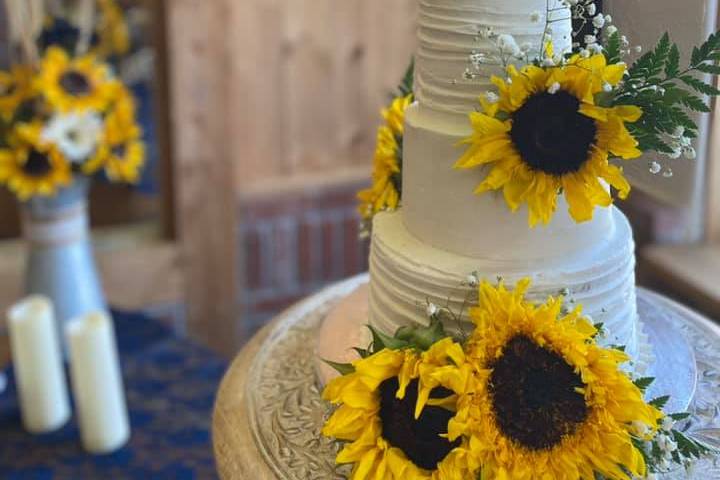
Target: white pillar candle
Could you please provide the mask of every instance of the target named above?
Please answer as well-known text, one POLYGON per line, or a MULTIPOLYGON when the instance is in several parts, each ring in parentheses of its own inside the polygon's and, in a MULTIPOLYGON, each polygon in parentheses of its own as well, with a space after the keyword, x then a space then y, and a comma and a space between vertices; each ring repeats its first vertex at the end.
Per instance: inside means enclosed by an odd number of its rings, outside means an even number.
POLYGON ((8 312, 8 327, 10 335, 11 349, 23 423, 26 430, 32 433, 47 433, 58 429, 66 423, 70 416, 70 410, 65 375, 63 369, 57 326, 55 322, 52 303, 44 296, 31 296, 12 307, 8 312))
POLYGON ((118 357, 113 325, 106 314, 98 312, 80 317, 69 322, 66 328, 66 337, 69 350, 72 386, 79 420, 79 426, 83 447, 89 452, 99 454, 112 452, 122 447, 129 439, 130 431, 122 379, 118 357))

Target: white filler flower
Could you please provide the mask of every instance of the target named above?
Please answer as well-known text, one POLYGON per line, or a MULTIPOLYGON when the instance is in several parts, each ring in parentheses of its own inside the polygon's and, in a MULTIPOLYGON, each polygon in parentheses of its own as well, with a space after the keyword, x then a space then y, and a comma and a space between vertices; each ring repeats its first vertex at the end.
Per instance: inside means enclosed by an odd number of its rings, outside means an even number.
POLYGON ((95 150, 102 134, 103 124, 101 117, 93 112, 88 111, 84 112, 72 112, 53 116, 43 131, 43 140, 55 143, 68 160, 74 163, 81 163, 87 160, 95 150))
POLYGON ((503 34, 498 36, 497 43, 501 53, 512 56, 515 56, 521 53, 521 50, 513 36, 508 34, 503 34))

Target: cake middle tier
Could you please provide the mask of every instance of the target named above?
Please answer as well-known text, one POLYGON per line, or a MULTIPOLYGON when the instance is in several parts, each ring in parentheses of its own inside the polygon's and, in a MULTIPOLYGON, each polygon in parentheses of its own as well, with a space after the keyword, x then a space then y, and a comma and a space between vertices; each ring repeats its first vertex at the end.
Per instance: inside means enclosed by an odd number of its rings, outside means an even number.
MULTIPOLYGON (((475 272, 480 279, 495 282, 501 277, 509 287, 525 277, 531 278, 530 300, 544 302, 548 296, 564 294, 569 308, 582 303, 584 314, 591 316, 595 323, 603 323, 609 332, 605 344, 625 345, 632 358, 637 354, 638 330, 634 269, 635 265, 634 243, 630 226, 623 214, 614 207, 607 210, 616 224, 611 236, 597 239, 582 250, 565 255, 537 259, 532 261, 496 258, 491 252, 482 256, 464 256, 431 246, 411 234, 405 226, 401 212, 379 214, 374 220, 370 266, 370 325, 388 334, 393 334, 399 327, 415 324, 427 324, 426 305, 430 302, 440 306, 448 306, 457 316, 463 311, 461 323, 449 322, 445 326, 450 333, 469 332, 473 326, 468 323, 466 299, 471 295, 470 303, 477 302, 477 297, 472 298, 474 291, 465 283, 468 275, 475 272)), ((490 224, 482 234, 492 238, 494 225, 490 224)))
POLYGON ((609 208, 597 208, 592 221, 578 224, 570 217, 564 197, 559 197, 557 211, 549 225, 539 225, 534 228, 529 227, 527 206, 523 205, 515 214, 508 207, 501 192, 489 192, 479 196, 473 193, 488 173, 485 169, 457 170, 452 167, 463 153, 463 148, 457 144, 471 133, 468 125, 464 130, 425 115, 425 106, 415 102, 406 112, 402 187, 402 213, 407 230, 423 242, 439 249, 465 256, 521 262, 576 255, 616 236, 613 214, 609 208))

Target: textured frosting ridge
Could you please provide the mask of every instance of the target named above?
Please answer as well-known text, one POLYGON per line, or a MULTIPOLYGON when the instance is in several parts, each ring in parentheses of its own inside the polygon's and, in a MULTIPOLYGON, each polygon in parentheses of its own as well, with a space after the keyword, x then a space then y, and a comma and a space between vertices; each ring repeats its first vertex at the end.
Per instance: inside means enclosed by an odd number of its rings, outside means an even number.
MULTIPOLYGON (((612 208, 617 225, 612 237, 583 252, 559 258, 529 262, 477 257, 466 257, 431 247, 410 234, 404 226, 400 212, 379 214, 375 219, 370 260, 370 323, 388 334, 407 324, 428 324, 425 312, 426 301, 449 307, 456 314, 461 312, 470 289, 461 285, 468 275, 475 270, 480 278, 493 282, 501 277, 509 286, 526 277, 532 278, 532 287, 529 293, 530 300, 541 302, 551 295, 556 296, 565 292, 570 308, 574 304, 582 304, 584 313, 592 317, 594 322, 604 323, 611 335, 606 340, 608 344, 624 344, 632 356, 637 352, 637 317, 634 270, 635 266, 634 247, 630 225, 620 211, 612 208)), ((466 308, 461 325, 446 325, 447 329, 454 333, 471 331, 466 308)))
POLYGON ((416 94, 421 105, 435 111, 456 114, 464 114, 476 108, 478 96, 490 88, 490 76, 503 73, 499 62, 490 61, 481 67, 478 78, 466 79, 463 75, 468 65, 468 60, 471 53, 483 55, 490 59, 497 57, 498 49, 495 39, 482 37, 481 31, 489 27, 497 34, 509 34, 514 36, 518 44, 529 43, 531 57, 537 57, 541 49, 547 10, 550 20, 569 19, 552 24, 554 45, 557 51, 562 51, 572 46, 569 10, 561 5, 561 0, 549 0, 550 9, 546 0, 420 0, 419 19, 419 45, 416 55, 416 94), (541 14, 540 21, 532 22, 531 15, 534 11, 541 14))

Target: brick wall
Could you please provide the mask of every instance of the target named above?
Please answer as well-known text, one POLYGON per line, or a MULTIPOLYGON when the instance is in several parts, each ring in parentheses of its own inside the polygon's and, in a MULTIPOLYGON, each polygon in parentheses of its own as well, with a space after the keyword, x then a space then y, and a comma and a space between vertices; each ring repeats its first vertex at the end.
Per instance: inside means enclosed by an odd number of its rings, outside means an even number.
POLYGON ((355 193, 361 185, 350 184, 246 199, 241 208, 241 250, 244 256, 244 289, 242 298, 245 311, 243 318, 249 334, 262 325, 270 318, 301 298, 333 282, 367 270, 368 242, 360 240, 358 234, 359 218, 356 212, 355 193))

